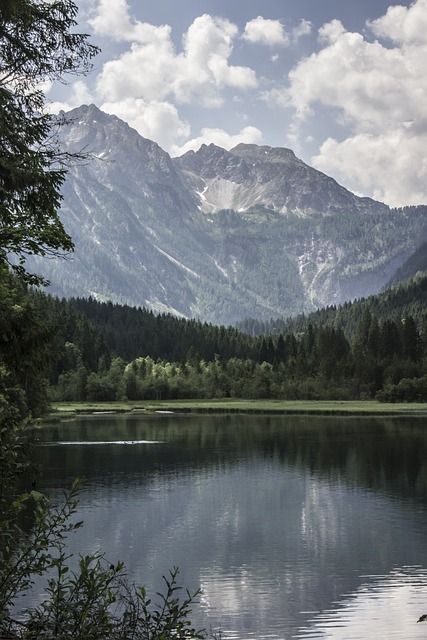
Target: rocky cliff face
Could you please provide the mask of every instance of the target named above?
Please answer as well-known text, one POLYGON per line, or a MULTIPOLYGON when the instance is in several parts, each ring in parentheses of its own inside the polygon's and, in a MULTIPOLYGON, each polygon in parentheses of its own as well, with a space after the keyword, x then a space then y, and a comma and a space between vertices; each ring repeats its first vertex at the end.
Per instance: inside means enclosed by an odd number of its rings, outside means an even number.
POLYGON ((422 243, 425 232, 425 209, 413 207, 396 211, 367 198, 359 198, 342 187, 337 182, 303 163, 291 150, 240 144, 229 152, 210 144, 174 160, 154 142, 145 139, 117 117, 107 115, 92 105, 78 108, 67 114, 68 123, 62 130, 62 143, 65 151, 90 153, 90 159, 71 167, 64 188, 61 216, 75 243, 75 253, 67 261, 33 261, 32 266, 52 281, 51 292, 67 296, 92 296, 225 324, 249 317, 267 318, 282 315, 287 316, 327 304, 338 303, 378 291, 411 252, 422 243))

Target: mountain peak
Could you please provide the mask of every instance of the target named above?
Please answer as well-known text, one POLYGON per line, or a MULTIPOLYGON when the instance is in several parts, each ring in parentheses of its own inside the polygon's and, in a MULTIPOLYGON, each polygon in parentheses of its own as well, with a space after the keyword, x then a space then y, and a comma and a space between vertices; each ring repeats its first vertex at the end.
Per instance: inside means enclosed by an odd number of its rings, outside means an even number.
POLYGON ((240 143, 230 150, 230 153, 244 157, 251 158, 253 157, 262 159, 269 162, 282 161, 286 159, 297 159, 293 151, 287 148, 269 146, 243 143, 240 143))
POLYGON ((61 111, 60 113, 65 119, 67 123, 72 123, 77 121, 81 124, 91 122, 98 122, 104 125, 109 123, 113 119, 125 123, 115 116, 106 113, 98 108, 95 104, 92 103, 88 105, 84 104, 67 112, 61 111))
POLYGON ((215 145, 202 145, 198 151, 186 154, 176 160, 180 167, 193 175, 193 183, 200 195, 200 206, 203 211, 211 213, 224 209, 231 209, 242 212, 261 207, 284 214, 293 212, 300 216, 315 215, 329 215, 335 212, 353 209, 361 211, 374 207, 384 208, 384 206, 358 197, 341 186, 333 179, 311 167, 295 156, 291 149, 241 143, 229 151, 215 145))

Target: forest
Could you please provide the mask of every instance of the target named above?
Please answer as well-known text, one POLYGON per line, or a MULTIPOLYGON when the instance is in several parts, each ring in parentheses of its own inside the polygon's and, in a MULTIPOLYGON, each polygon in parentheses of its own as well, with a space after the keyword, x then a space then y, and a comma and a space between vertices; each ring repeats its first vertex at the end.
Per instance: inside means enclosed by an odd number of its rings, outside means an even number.
POLYGON ((0 337, 4 363, 13 374, 13 382, 33 415, 38 415, 53 401, 90 401, 190 399, 211 398, 280 399, 373 399, 390 402, 427 401, 427 316, 426 309, 427 277, 418 277, 376 296, 288 320, 274 320, 264 324, 265 333, 253 335, 255 323, 248 323, 253 333, 232 327, 218 326, 146 310, 88 299, 61 300, 23 284, 8 272, 3 272, 2 282, 5 304, 0 322, 0 337))

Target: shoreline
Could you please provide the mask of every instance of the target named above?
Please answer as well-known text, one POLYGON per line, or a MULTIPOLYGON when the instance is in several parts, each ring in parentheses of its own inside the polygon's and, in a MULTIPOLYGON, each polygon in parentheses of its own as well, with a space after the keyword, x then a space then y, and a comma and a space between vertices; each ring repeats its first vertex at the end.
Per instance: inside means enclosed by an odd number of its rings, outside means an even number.
POLYGON ((220 400, 183 400, 127 402, 70 402, 52 403, 50 413, 38 421, 39 424, 55 422, 74 418, 85 415, 138 414, 152 414, 159 413, 163 414, 186 413, 213 414, 259 414, 282 415, 389 416, 427 416, 427 403, 380 403, 374 400, 342 401, 325 401, 309 400, 303 401, 253 400, 218 399, 220 400))

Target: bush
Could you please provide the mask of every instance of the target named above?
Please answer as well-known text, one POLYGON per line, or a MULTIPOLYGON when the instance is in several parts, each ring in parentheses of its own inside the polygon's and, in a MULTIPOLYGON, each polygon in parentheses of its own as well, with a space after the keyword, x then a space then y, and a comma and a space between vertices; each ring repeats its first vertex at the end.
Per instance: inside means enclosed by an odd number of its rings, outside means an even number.
POLYGON ((427 375, 420 378, 404 378, 397 384, 389 384, 385 386, 383 390, 379 391, 376 395, 376 399, 382 402, 427 402, 427 375))

